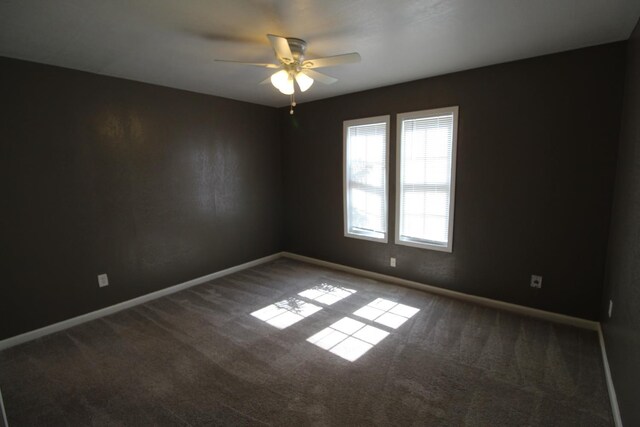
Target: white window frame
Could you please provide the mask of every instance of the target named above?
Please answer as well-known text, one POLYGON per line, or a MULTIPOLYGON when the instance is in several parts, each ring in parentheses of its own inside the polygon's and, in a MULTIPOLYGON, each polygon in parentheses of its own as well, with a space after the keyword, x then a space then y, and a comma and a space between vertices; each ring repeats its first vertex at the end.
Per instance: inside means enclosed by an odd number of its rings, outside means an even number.
POLYGON ((390 126, 390 115, 379 116, 352 120, 343 121, 343 202, 344 210, 343 214, 344 236, 347 237, 372 241, 384 243, 388 242, 389 229, 388 224, 389 220, 388 216, 389 206, 389 152, 390 146, 389 142, 390 126), (386 152, 385 165, 386 173, 384 177, 384 194, 383 201, 385 209, 385 230, 383 238, 376 237, 365 233, 353 233, 349 231, 348 214, 349 206, 347 180, 347 144, 348 128, 355 126, 376 124, 379 123, 385 123, 385 136, 386 152))
POLYGON ((458 120, 459 106, 448 107, 398 114, 396 120, 396 132, 397 136, 396 143, 396 178, 395 243, 401 245, 420 248, 451 253, 453 249, 454 212, 455 198, 457 144, 458 120), (402 219, 401 214, 401 164, 403 121, 407 120, 425 118, 439 116, 453 113, 452 145, 449 208, 448 240, 446 245, 440 245, 435 243, 425 242, 414 240, 405 240, 400 238, 401 223, 402 219))

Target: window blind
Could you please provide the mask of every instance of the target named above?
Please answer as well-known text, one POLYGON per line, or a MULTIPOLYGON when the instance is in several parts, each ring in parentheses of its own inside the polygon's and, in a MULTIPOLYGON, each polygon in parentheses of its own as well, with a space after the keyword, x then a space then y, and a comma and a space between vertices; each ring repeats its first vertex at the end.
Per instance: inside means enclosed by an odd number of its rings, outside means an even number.
POLYGON ((440 114, 402 119, 400 136, 399 211, 399 229, 397 239, 401 242, 411 242, 420 245, 450 248, 450 231, 452 187, 452 162, 454 146, 454 110, 440 114))
POLYGON ((346 234, 375 239, 386 239, 387 231, 387 122, 381 122, 352 125, 345 124, 345 206, 346 234))

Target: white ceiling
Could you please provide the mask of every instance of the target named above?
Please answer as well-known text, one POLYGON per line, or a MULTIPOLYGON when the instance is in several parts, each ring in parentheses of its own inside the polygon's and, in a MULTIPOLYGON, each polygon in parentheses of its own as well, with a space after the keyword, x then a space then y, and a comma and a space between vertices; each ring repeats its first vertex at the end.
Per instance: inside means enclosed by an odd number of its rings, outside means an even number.
POLYGON ((441 74, 593 45, 627 39, 640 16, 640 0, 282 0, 55 0, 1 0, 0 5, 0 55, 183 89, 272 106, 288 106, 289 99, 270 85, 257 85, 274 71, 214 62, 215 58, 262 62, 274 62, 273 52, 265 35, 269 33, 305 39, 308 43, 307 58, 358 51, 362 57, 361 63, 319 70, 340 80, 329 87, 317 83, 307 92, 298 96, 299 103, 441 74))

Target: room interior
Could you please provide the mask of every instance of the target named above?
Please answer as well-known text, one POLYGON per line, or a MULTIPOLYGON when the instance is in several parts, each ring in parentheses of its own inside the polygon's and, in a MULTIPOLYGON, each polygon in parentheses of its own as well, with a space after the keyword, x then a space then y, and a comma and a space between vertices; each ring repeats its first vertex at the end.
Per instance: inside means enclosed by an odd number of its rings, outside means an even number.
POLYGON ((240 424, 399 425, 639 425, 640 299, 640 3, 630 0, 514 3, 506 0, 466 1, 203 1, 191 4, 176 1, 52 2, 29 0, 0 3, 0 79, 2 87, 2 247, 6 278, 0 286, 0 425, 236 425, 240 424), (405 114, 453 108, 449 233, 445 249, 408 244, 401 239, 405 114), (360 238, 349 231, 348 151, 350 125, 385 122, 384 238, 360 238), (281 85, 270 77, 282 69, 288 73, 281 85), (220 60, 264 64, 249 67, 220 60))

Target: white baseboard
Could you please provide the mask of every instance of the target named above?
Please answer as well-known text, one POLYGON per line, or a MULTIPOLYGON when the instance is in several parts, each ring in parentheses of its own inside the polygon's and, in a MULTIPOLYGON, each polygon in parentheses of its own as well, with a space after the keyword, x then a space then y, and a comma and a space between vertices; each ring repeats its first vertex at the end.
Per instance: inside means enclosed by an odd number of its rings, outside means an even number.
POLYGON ((404 279, 379 273, 369 271, 343 265, 300 255, 288 252, 283 252, 282 255, 288 258, 339 270, 386 282, 417 289, 449 297, 503 310, 558 323, 565 324, 595 331, 599 329, 599 322, 570 316, 533 308, 463 293, 404 279))
POLYGON ((607 356, 606 349, 603 332, 600 323, 598 326, 598 333, 604 368, 606 381, 614 422, 616 427, 622 427, 622 422, 616 394, 610 369, 607 356))
POLYGON ((1 390, 0 392, 0 427, 8 427, 8 422, 5 410, 1 390))
POLYGON ((565 324, 596 331, 600 330, 599 323, 597 322, 519 305, 463 293, 383 274, 356 268, 288 252, 281 252, 232 267, 154 292, 107 307, 12 337, 0 341, 0 351, 7 348, 60 331, 85 322, 112 314, 117 312, 224 276, 277 259, 283 256, 288 258, 347 272, 382 281, 392 283, 486 306, 513 312, 554 322, 565 324))
POLYGON ((215 279, 277 259, 281 257, 283 253, 277 253, 238 265, 166 288, 129 300, 107 307, 69 319, 9 338, 0 341, 0 351, 10 347, 30 341, 86 322, 106 316, 131 307, 198 285, 215 279))

